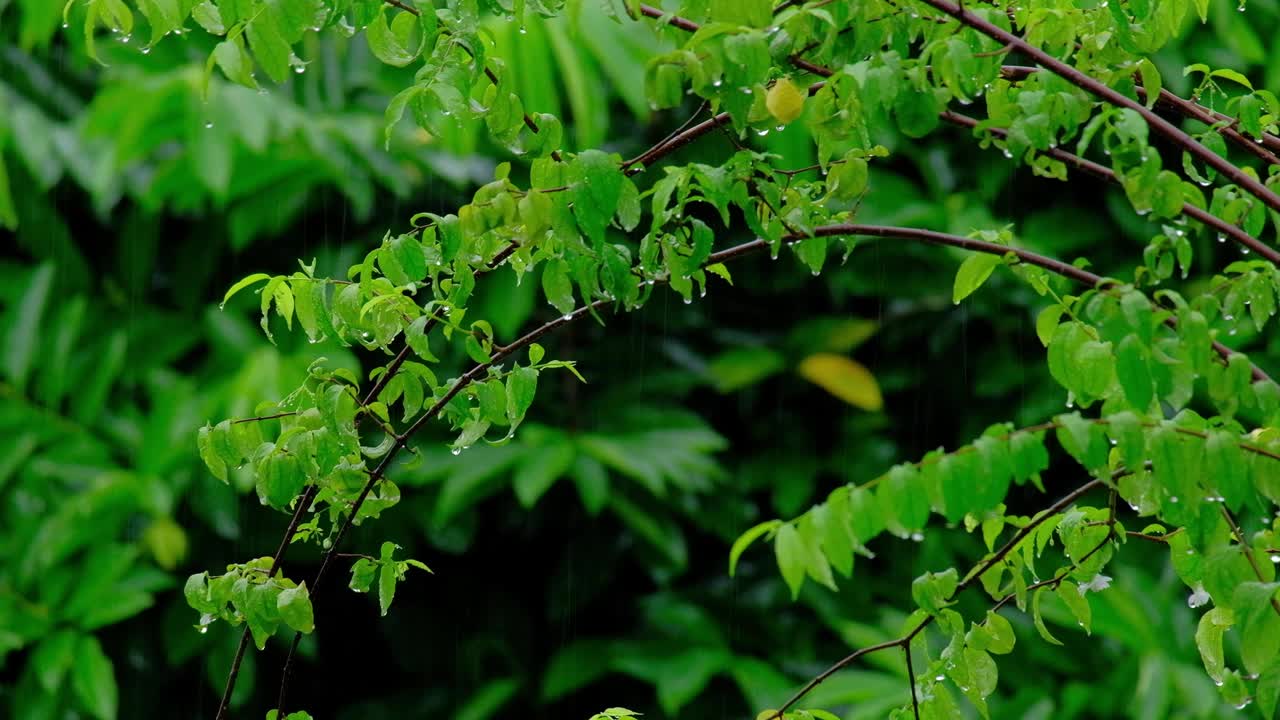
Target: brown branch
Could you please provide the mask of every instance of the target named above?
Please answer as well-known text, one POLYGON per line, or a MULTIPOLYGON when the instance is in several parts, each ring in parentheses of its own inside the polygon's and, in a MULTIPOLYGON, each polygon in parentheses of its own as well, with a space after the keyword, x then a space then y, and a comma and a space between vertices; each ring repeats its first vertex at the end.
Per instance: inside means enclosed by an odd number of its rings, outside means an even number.
POLYGON ((1114 105, 1137 112, 1151 128, 1240 186, 1273 210, 1280 211, 1280 196, 1238 167, 1210 150, 1186 133, 1144 106, 1011 33, 947 0, 921 0, 927 4, 953 17, 961 23, 995 40, 1010 45, 1033 60, 1039 65, 1086 91, 1114 105))
MULTIPOLYGON (((1280 151, 1280 138, 1265 132, 1261 139, 1261 144, 1250 139, 1237 130, 1238 120, 1210 109, 1174 94, 1166 89, 1161 89, 1157 99, 1158 103, 1183 115, 1212 127, 1216 126, 1216 132, 1239 147, 1270 164, 1280 165, 1280 157, 1264 148, 1280 151)), ((1001 75, 1009 80, 1019 80, 1041 70, 1037 67, 1005 65, 1001 69, 1001 75)), ((1140 78, 1136 78, 1135 90, 1141 100, 1148 100, 1145 89, 1141 86, 1140 78)))
MULTIPOLYGON (((1246 232, 1238 226, 1229 223, 1190 203, 1183 203, 1181 213, 1215 230, 1220 234, 1231 237, 1234 241, 1274 263, 1280 266, 1280 252, 1272 248, 1246 232)), ((1111 169, 1099 164, 1058 148, 1037 151, 1103 180, 1119 184, 1120 181, 1111 169)), ((974 129, 979 124, 976 119, 949 110, 941 113, 940 117, 945 121, 958 126, 974 129)), ((1007 130, 999 128, 987 128, 985 131, 1002 138, 1007 136, 1007 130)))
MULTIPOLYGON (((969 573, 947 600, 951 601, 972 584, 973 580, 979 577, 1014 550, 1019 543, 1051 516, 1061 511, 1101 484, 1101 480, 1094 478, 1039 513, 995 553, 969 573)), ((765 720, 779 720, 785 712, 828 678, 864 656, 895 647, 908 647, 911 640, 934 621, 934 616, 928 616, 902 637, 862 648, 844 657, 810 680, 785 703, 765 720)), ((1002 600, 997 608, 1006 601, 1002 600)))

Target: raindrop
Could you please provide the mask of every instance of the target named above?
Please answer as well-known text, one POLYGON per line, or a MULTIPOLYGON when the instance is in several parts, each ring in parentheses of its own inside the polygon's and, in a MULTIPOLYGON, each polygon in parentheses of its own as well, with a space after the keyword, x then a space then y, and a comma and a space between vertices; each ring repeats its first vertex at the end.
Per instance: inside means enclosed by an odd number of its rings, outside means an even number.
POLYGON ((147 46, 149 47, 145 47, 141 48, 141 53, 145 55, 149 54, 151 51, 151 47, 147 46))
POLYGON ((1274 564, 1280 564, 1280 555, 1272 554, 1270 557, 1271 562, 1274 564))
POLYGON ((297 74, 301 74, 306 71, 304 65, 298 65, 294 67, 294 72, 297 74))
POLYGON ((1224 681, 1215 679, 1214 682, 1215 686, 1221 687, 1224 683, 1224 681))
POLYGON ((1073 400, 1069 399, 1068 399, 1065 404, 1066 408, 1070 409, 1074 408, 1074 404, 1073 400))
POLYGON ((722 83, 722 80, 718 79, 714 81, 713 81, 712 85, 717 88, 721 87, 722 83))
POLYGON ((514 22, 515 20, 515 16, 511 14, 510 14, 505 17, 507 22, 514 22))
POLYGON ((1013 156, 1012 152, 1008 149, 1006 148, 1002 150, 1004 157, 1008 158, 1006 159, 1011 159, 1013 156))
MULTIPOLYGON (((1238 710, 1242 710, 1252 703, 1252 698, 1247 698, 1233 707, 1238 710)), ((1243 11, 1243 6, 1239 10, 1243 11)))
POLYGON ((1170 498, 1170 502, 1173 503, 1178 503, 1180 499, 1176 496, 1171 496, 1170 498))
POLYGON ((561 319, 566 322, 571 321, 573 316, 571 315, 573 314, 565 314, 561 319))
POLYGON ((203 634, 207 634, 208 630, 208 626, 206 625, 202 625, 197 628, 198 632, 203 635, 203 634))
POLYGON ((966 106, 971 105, 973 101, 971 99, 964 97, 960 97, 962 98, 958 98, 959 103, 966 106))
POLYGON ((753 89, 750 87, 744 86, 739 89, 744 94, 749 95, 753 94, 753 89))
POLYGON ((66 29, 67 28, 69 27, 69 24, 65 22, 63 23, 62 24, 62 28, 66 29))
POLYGON ((1241 246, 1240 250, 1241 254, 1242 254, 1246 255, 1250 253, 1250 249, 1246 247, 1242 246, 1241 246))
POLYGON ((690 297, 688 298, 684 298, 684 304, 688 305, 692 303, 692 298, 690 297))
POLYGON ((206 121, 205 125, 203 126, 207 129, 211 129, 213 126, 213 122, 211 121, 206 121))
POLYGON ((924 539, 924 535, 919 532, 915 532, 911 534, 909 539, 915 542, 922 542, 924 539))
POLYGON ((1227 239, 1225 234, 1219 233, 1217 236, 1217 241, 1220 243, 1225 243, 1227 239))
POLYGON ((1229 330, 1228 334, 1232 336, 1236 335, 1237 333, 1237 329, 1233 327, 1229 330))
POLYGON ((945 676, 940 674, 936 676, 935 677, 935 681, 938 682, 945 680, 945 676))
POLYGON ((452 455, 456 456, 460 455, 461 451, 461 448, 456 447, 451 450, 452 455))
POLYGON ((1201 178, 1203 179, 1197 180, 1197 182, 1200 186, 1205 187, 1209 186, 1212 182, 1210 180, 1201 178))
POLYGON ((652 279, 650 279, 646 281, 647 285, 651 286, 655 285, 656 280, 652 279))
POLYGON ((760 129, 756 131, 757 135, 763 137, 768 135, 770 130, 766 129, 760 129))
POLYGON ((780 132, 784 131, 786 126, 784 125, 777 125, 774 129, 775 131, 780 132))
POLYGON ((121 42, 127 44, 131 41, 131 35, 129 34, 124 34, 120 39, 121 42))
POLYGON ((523 35, 523 34, 527 34, 527 27, 523 25, 519 28, 518 32, 523 35))

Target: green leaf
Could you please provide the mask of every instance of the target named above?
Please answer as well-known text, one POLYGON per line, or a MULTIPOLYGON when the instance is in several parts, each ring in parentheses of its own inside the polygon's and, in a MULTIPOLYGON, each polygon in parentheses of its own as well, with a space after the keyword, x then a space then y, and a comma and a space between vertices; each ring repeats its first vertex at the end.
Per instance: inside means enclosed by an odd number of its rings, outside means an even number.
POLYGON ((912 597, 917 606, 931 615, 936 615, 945 607, 950 604, 950 598, 955 594, 958 583, 958 571, 954 568, 950 568, 942 572, 936 573, 929 572, 915 579, 912 584, 912 597))
POLYGON ((1081 592, 1079 587, 1070 581, 1064 580, 1055 587, 1055 592, 1071 612, 1080 626, 1084 628, 1087 634, 1091 634, 1091 608, 1087 596, 1081 592))
POLYGON ((1240 627, 1241 655, 1245 669, 1250 673, 1260 673, 1274 661, 1280 652, 1280 618, 1271 605, 1280 583, 1245 582, 1239 585, 1233 594, 1231 604, 1240 627))
POLYGON ((542 287, 547 300, 560 312, 566 316, 574 310, 576 303, 574 299, 572 283, 569 276, 567 264, 562 260, 556 260, 547 263, 544 267, 542 277, 542 287))
POLYGON ((518 425, 522 420, 532 404, 536 393, 539 371, 529 367, 520 367, 512 371, 506 381, 507 405, 507 415, 512 426, 518 425))
POLYGON ((306 586, 305 582, 295 587, 282 590, 277 599, 277 608, 283 621, 290 627, 296 631, 308 634, 314 630, 314 621, 312 604, 306 586))
POLYGON ((774 544, 776 560, 781 573, 791 592, 793 600, 797 598, 806 574, 807 560, 807 552, 804 541, 795 526, 791 524, 779 525, 774 544))
POLYGON ((7 333, 4 337, 3 368, 10 381, 20 389, 24 387, 39 348, 41 321, 51 290, 55 266, 45 262, 34 271, 20 297, 15 299, 16 303, 7 333))
POLYGON ((1042 594, 1048 588, 1040 588, 1033 593, 1032 598, 1032 606, 1033 624, 1040 635, 1045 641, 1055 645, 1063 646, 1063 643, 1053 636, 1049 631, 1044 622, 1040 608, 1040 602, 1042 594))
POLYGON ((721 393, 730 393, 755 384, 776 373, 782 369, 785 361, 782 355, 768 348, 762 347, 742 347, 731 349, 721 353, 711 360, 706 369, 713 380, 716 390, 721 393))
POLYGON ((379 561, 378 584, 380 615, 385 617, 393 600, 396 589, 398 574, 396 564, 392 559, 396 545, 390 542, 384 542, 381 547, 381 552, 379 561))
POLYGON ((72 689, 80 705, 94 717, 100 720, 116 720, 118 704, 118 691, 112 663, 103 650, 97 638, 91 635, 86 635, 81 637, 71 669, 72 677, 72 689))
POLYGON ((351 572, 352 576, 348 586, 356 592, 368 592, 374 580, 379 566, 376 562, 367 558, 360 558, 352 565, 351 572))
POLYGON ((930 503, 927 491, 916 467, 910 464, 901 464, 892 468, 881 481, 877 491, 877 497, 884 512, 898 524, 900 530, 907 532, 915 532, 921 530, 927 524, 930 513, 930 503))
POLYGON ((31 657, 31 665, 42 688, 49 694, 56 693, 66 672, 70 669, 81 639, 76 633, 69 630, 61 630, 48 636, 39 643, 31 657))
POLYGON ((265 273, 254 273, 242 279, 231 286, 227 291, 221 303, 220 307, 224 307, 228 300, 238 292, 249 286, 265 280, 269 280, 271 276, 265 273))
POLYGON ((1206 673, 1216 682, 1221 682, 1226 669, 1223 648, 1223 636, 1226 630, 1234 624, 1234 613, 1230 608, 1216 607, 1206 612, 1199 620, 1195 634, 1195 642, 1205 667, 1206 673))
POLYGON ((990 653, 1005 654, 1013 650, 1016 640, 1016 635, 1010 622, 998 613, 989 611, 986 617, 985 625, 990 637, 987 648, 990 653))
POLYGON ((955 277, 953 289, 953 303, 958 304, 966 297, 978 289, 990 276, 996 267, 1000 265, 1003 261, 1000 256, 984 253, 976 253, 969 256, 961 265, 955 277))
POLYGON ((735 575, 737 563, 743 552, 760 537, 781 527, 783 522, 775 519, 762 522, 749 529, 736 539, 731 548, 729 556, 729 574, 731 578, 735 575))
POLYGON ((512 479, 513 488, 522 508, 531 508, 556 480, 565 475, 573 465, 576 455, 574 446, 565 442, 557 443, 532 449, 520 461, 512 479))

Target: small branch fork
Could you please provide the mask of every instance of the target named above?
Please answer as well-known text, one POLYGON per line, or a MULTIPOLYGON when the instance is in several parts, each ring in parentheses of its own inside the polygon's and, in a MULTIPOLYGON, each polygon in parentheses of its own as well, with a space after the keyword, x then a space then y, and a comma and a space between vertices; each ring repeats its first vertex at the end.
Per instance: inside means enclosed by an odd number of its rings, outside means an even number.
MULTIPOLYGON (((910 642, 921 632, 934 622, 934 615, 921 620, 911 631, 896 639, 861 648, 841 659, 810 680, 785 703, 764 720, 780 720, 783 714, 831 676, 863 657, 884 650, 899 647, 905 651, 907 657, 909 677, 912 681, 912 703, 917 717, 919 712, 910 660, 910 642)), ((1027 537, 1049 518, 1067 508, 1088 493, 1103 484, 1101 480, 1094 479, 1089 481, 1040 512, 1005 544, 988 558, 976 566, 957 586, 948 601, 953 600, 970 587, 985 573, 999 563, 1027 537)), ((999 608, 1010 599, 1011 595, 1001 599, 995 607, 999 608)), ((1028 587, 1029 590, 1042 584, 1038 583, 1028 587)), ((1102 542, 1111 541, 1109 537, 1102 542)))

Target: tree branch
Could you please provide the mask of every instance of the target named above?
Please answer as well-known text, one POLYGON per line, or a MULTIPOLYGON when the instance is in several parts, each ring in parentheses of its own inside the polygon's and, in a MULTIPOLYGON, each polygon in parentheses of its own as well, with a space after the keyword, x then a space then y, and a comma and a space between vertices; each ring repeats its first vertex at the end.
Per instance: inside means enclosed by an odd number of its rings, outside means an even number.
MULTIPOLYGON (((1215 230, 1220 234, 1229 237, 1241 245, 1255 252, 1275 264, 1280 265, 1280 252, 1272 248, 1246 232, 1238 226, 1229 223, 1190 203, 1183 203, 1181 213, 1215 230)), ((1067 165, 1084 171, 1089 174, 1112 183, 1119 184, 1119 180, 1113 171, 1109 168, 1058 148, 1037 151, 1061 161, 1067 165)), ((974 129, 979 124, 976 119, 949 110, 941 113, 940 117, 945 121, 954 125, 974 129)), ((1001 128, 987 128, 983 131, 1002 138, 1007 136, 1007 131, 1001 128)))
POLYGON ((1037 64, 1082 89, 1116 106, 1138 113, 1151 128, 1240 186, 1273 210, 1280 211, 1280 196, 1235 165, 1210 150, 1186 133, 1144 106, 1011 33, 947 0, 920 0, 925 3, 951 16, 961 23, 999 42, 1009 45, 1034 60, 1037 64))

